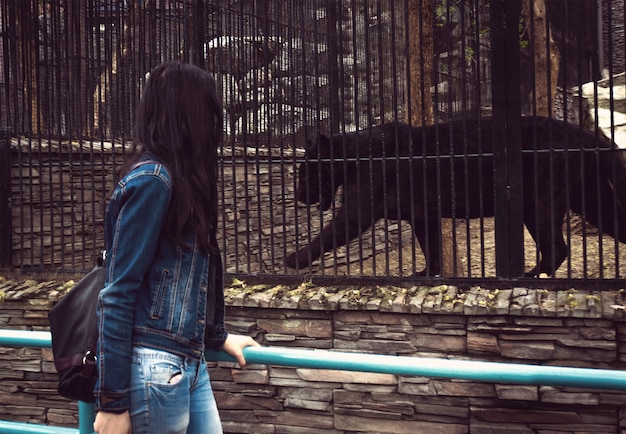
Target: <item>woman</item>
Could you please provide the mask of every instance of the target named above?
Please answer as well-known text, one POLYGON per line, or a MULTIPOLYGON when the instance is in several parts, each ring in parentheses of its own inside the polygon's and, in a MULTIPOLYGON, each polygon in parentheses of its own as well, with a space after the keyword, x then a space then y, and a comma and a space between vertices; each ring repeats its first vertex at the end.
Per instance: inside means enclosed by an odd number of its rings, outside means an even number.
POLYGON ((222 429, 203 354, 205 346, 226 351, 244 368, 243 348, 257 343, 250 337, 229 334, 225 331, 221 260, 215 236, 217 223, 217 149, 222 137, 223 108, 212 75, 190 64, 171 62, 159 65, 150 74, 139 105, 135 127, 133 156, 127 164, 109 202, 105 219, 105 237, 108 256, 105 288, 100 293, 98 309, 98 381, 95 389, 97 414, 93 429, 100 434, 155 433, 221 433, 222 429))

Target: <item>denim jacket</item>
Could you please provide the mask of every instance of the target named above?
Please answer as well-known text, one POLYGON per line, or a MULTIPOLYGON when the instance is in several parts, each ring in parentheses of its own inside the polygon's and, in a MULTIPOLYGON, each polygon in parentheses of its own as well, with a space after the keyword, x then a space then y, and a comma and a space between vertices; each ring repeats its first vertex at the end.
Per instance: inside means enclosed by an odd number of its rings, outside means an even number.
POLYGON ((170 240, 163 231, 172 189, 172 179, 165 166, 151 158, 137 165, 117 184, 108 206, 105 218, 105 238, 107 253, 107 269, 105 285, 98 298, 98 379, 95 390, 97 410, 120 412, 129 409, 129 395, 131 352, 132 346, 143 346, 167 351, 185 357, 197 360, 202 358, 205 345, 215 349, 220 348, 227 336, 224 326, 224 305, 221 258, 219 254, 208 256, 199 250, 192 230, 188 235, 189 249, 183 249, 170 240))

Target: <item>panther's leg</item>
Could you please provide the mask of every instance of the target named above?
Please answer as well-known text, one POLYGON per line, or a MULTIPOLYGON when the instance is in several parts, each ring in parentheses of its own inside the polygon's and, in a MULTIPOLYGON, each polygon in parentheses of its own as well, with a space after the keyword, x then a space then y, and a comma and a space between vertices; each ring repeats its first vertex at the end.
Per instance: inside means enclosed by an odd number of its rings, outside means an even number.
POLYGON ((538 225, 535 216, 528 216, 525 220, 526 226, 538 248, 541 256, 539 264, 533 268, 530 272, 525 273, 526 276, 533 277, 537 277, 543 273, 549 276, 553 276, 556 271, 567 257, 568 253, 568 247, 564 240, 562 230, 562 224, 565 212, 556 211, 556 208, 560 208, 558 204, 555 204, 555 212, 551 213, 545 212, 540 215, 538 225))
POLYGON ((441 222, 438 218, 426 220, 418 220, 412 223, 411 225, 422 249, 425 259, 426 266, 422 271, 417 273, 417 275, 424 276, 436 276, 441 274, 441 245, 440 240, 441 222))
POLYGON ((352 240, 357 238, 367 229, 371 226, 371 218, 364 216, 360 219, 351 219, 346 225, 347 216, 343 206, 337 212, 335 216, 331 222, 325 226, 320 234, 311 240, 310 244, 287 256, 284 263, 288 268, 306 268, 314 261, 320 257, 324 252, 333 250, 338 247, 345 245, 352 240))

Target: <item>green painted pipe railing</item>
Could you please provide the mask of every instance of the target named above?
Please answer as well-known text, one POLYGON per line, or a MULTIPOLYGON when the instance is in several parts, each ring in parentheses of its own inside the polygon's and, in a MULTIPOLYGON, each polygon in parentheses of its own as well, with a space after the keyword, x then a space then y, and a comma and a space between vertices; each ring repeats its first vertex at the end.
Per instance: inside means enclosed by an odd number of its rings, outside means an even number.
MULTIPOLYGON (((252 363, 320 369, 328 369, 391 374, 407 376, 420 376, 450 379, 461 379, 485 382, 576 387, 600 389, 626 390, 626 372, 614 370, 549 366, 447 359, 408 357, 316 350, 258 347, 245 348, 244 353, 247 363, 252 363)), ((205 357, 210 360, 234 361, 233 358, 222 352, 207 352, 205 357)))
MULTIPOLYGON (((71 428, 57 427, 46 425, 5 421, 0 420, 0 434, 20 434, 31 433, 36 434, 40 433, 45 434, 93 434, 94 410, 94 405, 80 401, 78 402, 79 418, 79 429, 71 428)), ((0 331, 0 346, 26 347, 45 348, 51 348, 51 334, 47 331, 38 331, 8 330, 4 329, 0 331)))
MULTIPOLYGON (((576 387, 598 389, 605 389, 626 391, 626 372, 614 370, 549 366, 447 359, 410 357, 329 351, 325 350, 309 350, 271 347, 249 347, 244 350, 244 355, 248 364, 259 364, 317 369, 327 369, 392 374, 407 376, 422 376, 449 379, 461 379, 485 382, 576 387)), ((93 405, 79 402, 79 430, 15 422, 0 421, 0 434, 26 433, 69 434, 91 434, 94 417, 93 405)), ((0 330, 0 346, 18 346, 47 348, 51 346, 51 337, 49 332, 39 332, 12 330, 0 330)), ((223 352, 206 351, 207 360, 235 362, 232 357, 223 352)))

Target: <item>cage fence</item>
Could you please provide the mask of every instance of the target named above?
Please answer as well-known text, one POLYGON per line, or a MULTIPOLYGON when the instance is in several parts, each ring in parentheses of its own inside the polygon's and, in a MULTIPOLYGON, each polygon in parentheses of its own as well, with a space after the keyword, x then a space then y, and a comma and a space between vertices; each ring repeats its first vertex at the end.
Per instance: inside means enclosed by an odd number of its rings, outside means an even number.
POLYGON ((523 270, 529 273, 538 262, 548 263, 546 276, 562 285, 578 280, 616 286, 626 273, 626 220, 618 187, 621 180, 624 114, 624 2, 615 0, 545 0, 545 10, 530 7, 539 0, 519 0, 511 35, 495 32, 492 14, 503 1, 349 0, 195 2, 190 0, 89 0, 82 2, 1 0, 0 7, 0 90, 4 103, 0 109, 0 127, 8 133, 1 142, 10 158, 9 188, 4 195, 11 213, 1 223, 3 241, 12 246, 2 259, 2 267, 39 273, 88 270, 103 246, 102 220, 107 197, 131 143, 134 111, 151 68, 168 59, 194 63, 212 71, 223 99, 225 140, 220 150, 220 239, 228 275, 270 279, 387 280, 413 279, 421 273, 424 282, 464 278, 472 282, 518 277, 499 274, 497 265, 512 255, 497 243, 496 231, 521 240, 523 270), (534 122, 510 122, 519 138, 523 174, 512 181, 520 190, 524 228, 499 227, 494 216, 494 154, 493 131, 506 127, 490 120, 517 111, 534 122), (519 55, 517 93, 502 99, 496 73, 503 60, 494 55, 494 45, 509 37, 516 41, 507 51, 519 55), (553 273, 549 266, 559 261, 561 235, 567 246, 567 256, 553 273), (602 150, 603 134, 616 146, 602 150), (545 124, 545 115, 563 122, 545 124), (404 135, 404 122, 416 129, 404 135), (565 134, 568 145, 562 146, 560 134, 565 134), (563 201, 567 212, 558 214, 563 201))

